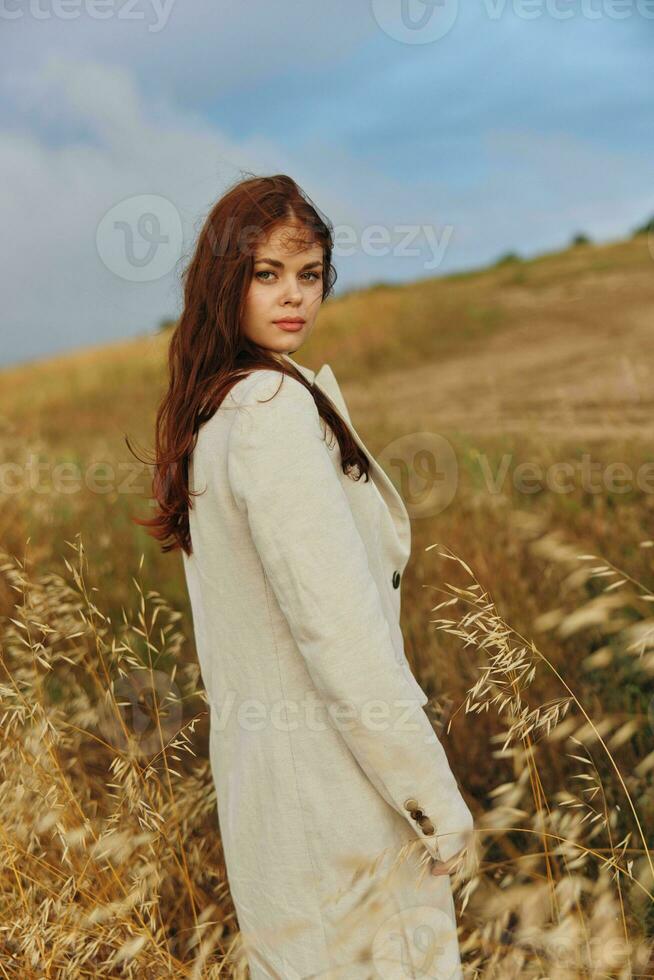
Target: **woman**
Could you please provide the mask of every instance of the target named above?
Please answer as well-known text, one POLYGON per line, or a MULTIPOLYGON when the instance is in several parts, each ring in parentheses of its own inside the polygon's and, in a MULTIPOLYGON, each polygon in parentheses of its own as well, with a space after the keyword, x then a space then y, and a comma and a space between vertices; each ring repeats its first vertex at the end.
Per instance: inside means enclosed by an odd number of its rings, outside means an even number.
POLYGON ((227 874, 252 978, 459 977, 461 973, 450 873, 473 866, 472 819, 422 705, 428 700, 409 669, 399 625, 401 576, 410 555, 410 523, 400 495, 357 435, 332 370, 326 364, 315 374, 291 357, 311 336, 321 304, 334 287, 331 227, 288 176, 248 179, 232 187, 209 213, 185 276, 185 306, 170 345, 170 387, 158 413, 156 492, 161 511, 150 524, 166 550, 181 546, 199 660, 210 706, 210 753, 227 874))

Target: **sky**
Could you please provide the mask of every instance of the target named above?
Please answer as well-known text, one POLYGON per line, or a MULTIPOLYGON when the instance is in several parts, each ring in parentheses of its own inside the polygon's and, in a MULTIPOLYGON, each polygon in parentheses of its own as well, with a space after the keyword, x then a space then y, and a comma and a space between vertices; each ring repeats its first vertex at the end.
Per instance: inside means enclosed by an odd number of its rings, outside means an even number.
POLYGON ((3 55, 0 71, 0 157, 2 332, 0 364, 7 365, 152 332, 163 319, 179 317, 182 307, 181 278, 205 216, 227 187, 245 175, 291 174, 335 228, 336 295, 377 282, 406 282, 481 266, 512 250, 526 257, 565 247, 577 231, 599 242, 620 239, 654 215, 654 0, 464 0, 277 0, 0 0, 3 55))

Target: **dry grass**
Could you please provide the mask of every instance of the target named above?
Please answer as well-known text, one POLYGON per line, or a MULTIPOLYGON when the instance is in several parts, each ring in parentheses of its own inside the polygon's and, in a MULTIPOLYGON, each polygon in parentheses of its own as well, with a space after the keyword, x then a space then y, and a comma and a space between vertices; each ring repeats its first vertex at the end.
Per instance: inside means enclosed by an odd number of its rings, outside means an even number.
MULTIPOLYGON (((641 239, 399 288, 381 287, 328 304, 306 361, 333 364, 356 423, 375 455, 406 433, 435 433, 449 440, 458 462, 456 493, 447 506, 412 514, 413 552, 403 583, 403 633, 415 673, 432 700, 426 705, 477 818, 480 868, 455 880, 467 977, 552 978, 653 976, 650 942, 654 918, 651 829, 654 825, 652 492, 636 485, 625 494, 576 484, 571 492, 523 492, 510 481, 493 490, 485 478, 501 464, 577 462, 589 450, 602 469, 620 460, 636 470, 651 458, 653 358, 643 340, 651 329, 654 289, 647 243, 641 239)), ((0 679, 2 704, 0 976, 21 978, 99 976, 246 977, 225 871, 207 754, 207 709, 198 674, 180 556, 165 556, 129 517, 145 514, 150 472, 130 460, 122 434, 150 447, 154 409, 162 385, 166 337, 162 335, 5 372, 0 393, 0 463, 17 463, 24 478, 30 454, 43 463, 40 485, 3 483, 0 517, 0 679), (64 462, 83 475, 73 492, 56 483, 55 468, 64 462), (86 480, 93 461, 113 469, 103 490, 86 480)), ((406 500, 413 500, 420 473, 393 473, 406 500)))
MULTIPOLYGON (((196 756, 193 745, 206 740, 206 704, 195 663, 180 663, 179 613, 135 578, 136 609, 114 624, 103 614, 89 578, 80 537, 63 576, 42 572, 4 554, 0 571, 17 598, 13 617, 5 622, 1 639, 3 718, 1 824, 3 925, 0 929, 0 959, 3 976, 245 976, 215 822, 215 798, 207 760, 196 756)), ((447 722, 464 741, 479 737, 478 717, 486 717, 486 799, 477 801, 478 869, 453 879, 460 911, 461 941, 469 977, 624 977, 652 975, 646 935, 652 919, 654 870, 646 829, 652 826, 654 752, 638 753, 650 721, 646 713, 592 712, 533 641, 507 625, 467 564, 446 551, 438 553, 464 570, 468 584, 443 586, 445 598, 434 607, 436 629, 454 637, 476 678, 447 722), (553 750, 560 757, 556 777, 548 761, 553 750)), ((584 670, 604 678, 607 689, 618 672, 626 672, 646 690, 654 672, 653 593, 625 573, 591 556, 579 556, 567 580, 568 605, 544 616, 541 626, 568 638, 590 627, 605 640, 583 663, 584 670), (583 604, 571 601, 581 588, 601 580, 601 590, 583 604)), ((575 556, 532 525, 532 547, 569 566, 575 556)))
POLYGON ((138 579, 132 582, 138 598, 137 609, 114 625, 102 612, 85 577, 83 545, 77 538, 74 564, 66 560, 68 579, 53 573, 38 574, 28 564, 4 557, 2 572, 17 598, 15 614, 5 625, 2 638, 2 685, 3 723, 2 768, 3 924, 0 934, 0 962, 5 976, 143 976, 192 975, 183 965, 193 959, 199 966, 207 936, 214 940, 229 931, 232 912, 221 866, 220 841, 211 827, 215 804, 206 758, 198 761, 192 747, 193 736, 207 715, 196 664, 179 665, 179 617, 155 591, 145 594, 138 579))

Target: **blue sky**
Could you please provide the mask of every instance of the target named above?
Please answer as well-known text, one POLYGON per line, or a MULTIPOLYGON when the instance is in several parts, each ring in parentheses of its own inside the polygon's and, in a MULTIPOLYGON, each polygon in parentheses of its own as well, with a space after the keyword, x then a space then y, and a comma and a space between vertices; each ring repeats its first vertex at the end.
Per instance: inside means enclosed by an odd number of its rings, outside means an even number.
POLYGON ((565 246, 578 229, 600 242, 620 238, 654 214, 652 155, 654 147, 654 0, 464 0, 370 0, 359 2, 166 0, 3 0, 0 15, 5 50, 0 75, 0 193, 4 226, 0 269, 4 325, 0 362, 7 364, 147 332, 181 309, 180 276, 204 216, 226 187, 242 174, 290 173, 347 239, 336 238, 337 293, 381 280, 403 282, 477 266, 513 249, 527 256, 565 246), (379 226, 387 237, 373 249, 367 236, 379 226))

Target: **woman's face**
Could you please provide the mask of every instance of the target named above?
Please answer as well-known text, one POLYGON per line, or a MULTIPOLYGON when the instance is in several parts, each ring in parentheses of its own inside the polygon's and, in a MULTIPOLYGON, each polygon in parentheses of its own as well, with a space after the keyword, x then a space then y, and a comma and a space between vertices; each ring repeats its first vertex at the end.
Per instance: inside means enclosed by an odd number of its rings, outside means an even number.
POLYGON ((245 336, 251 341, 275 354, 290 354, 298 350, 311 333, 322 302, 323 286, 323 247, 317 243, 298 251, 298 245, 285 240, 284 235, 303 233, 303 225, 293 222, 286 222, 275 227, 264 241, 257 244, 252 278, 246 298, 245 309, 241 327, 245 336))

